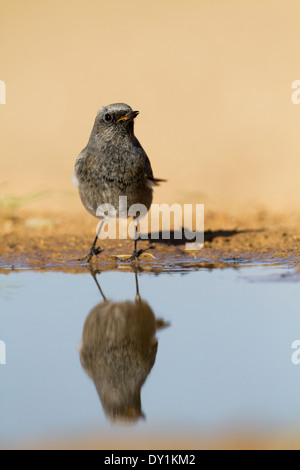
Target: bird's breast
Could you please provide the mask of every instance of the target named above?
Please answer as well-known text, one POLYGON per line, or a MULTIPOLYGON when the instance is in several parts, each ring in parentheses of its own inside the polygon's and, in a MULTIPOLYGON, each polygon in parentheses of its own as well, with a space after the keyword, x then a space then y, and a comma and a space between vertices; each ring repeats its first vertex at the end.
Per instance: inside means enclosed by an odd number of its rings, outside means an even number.
POLYGON ((119 214, 119 200, 120 196, 127 196, 127 208, 135 204, 143 204, 148 210, 152 201, 152 189, 148 186, 145 175, 144 163, 140 157, 135 158, 127 152, 122 153, 118 152, 109 152, 104 159, 103 154, 88 153, 84 158, 80 159, 79 164, 75 171, 75 177, 78 182, 79 193, 83 204, 90 213, 96 216, 98 207, 104 204, 108 204, 114 207, 119 214))

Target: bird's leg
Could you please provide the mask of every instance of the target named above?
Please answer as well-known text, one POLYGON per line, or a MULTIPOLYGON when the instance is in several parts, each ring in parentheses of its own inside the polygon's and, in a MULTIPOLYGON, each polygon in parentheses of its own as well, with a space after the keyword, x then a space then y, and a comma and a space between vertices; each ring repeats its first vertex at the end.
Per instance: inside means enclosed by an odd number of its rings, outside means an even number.
POLYGON ((88 254, 83 258, 78 261, 86 261, 89 263, 94 255, 95 256, 96 256, 102 252, 100 251, 102 251, 100 247, 96 248, 96 244, 98 240, 101 229, 104 221, 102 220, 100 224, 100 226, 98 230, 94 241, 90 249, 88 254))
POLYGON ((138 239, 137 234, 137 227, 139 222, 138 219, 135 219, 134 222, 135 233, 134 246, 134 250, 130 258, 129 257, 129 261, 133 261, 138 259, 138 257, 142 254, 144 250, 140 249, 142 250, 137 251, 137 243, 138 239))
POLYGON ((96 249, 96 244, 98 240, 98 234, 97 234, 93 243, 91 247, 87 256, 87 261, 89 262, 93 256, 97 256, 102 251, 100 247, 97 247, 96 249))
POLYGON ((140 294, 139 291, 138 277, 137 270, 135 270, 135 274, 136 288, 136 296, 135 298, 136 302, 140 302, 141 300, 140 294))
POLYGON ((126 263, 128 262, 137 261, 140 256, 145 250, 142 249, 138 250, 137 249, 138 236, 137 227, 139 223, 139 218, 133 220, 134 224, 134 249, 132 255, 116 255, 115 257, 121 261, 126 263))
POLYGON ((97 279, 96 275, 101 272, 97 271, 95 271, 89 264, 89 266, 88 268, 96 284, 103 299, 105 301, 107 300, 105 296, 97 279))

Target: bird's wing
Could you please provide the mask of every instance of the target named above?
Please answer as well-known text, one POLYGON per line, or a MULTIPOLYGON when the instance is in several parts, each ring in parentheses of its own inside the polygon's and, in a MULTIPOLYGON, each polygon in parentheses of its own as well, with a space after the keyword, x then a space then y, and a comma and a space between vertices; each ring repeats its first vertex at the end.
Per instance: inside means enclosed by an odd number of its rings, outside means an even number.
POLYGON ((136 137, 134 137, 134 144, 139 150, 143 155, 145 163, 145 176, 151 186, 156 186, 160 184, 161 182, 165 182, 168 180, 163 179, 159 179, 154 177, 150 161, 147 155, 136 137))

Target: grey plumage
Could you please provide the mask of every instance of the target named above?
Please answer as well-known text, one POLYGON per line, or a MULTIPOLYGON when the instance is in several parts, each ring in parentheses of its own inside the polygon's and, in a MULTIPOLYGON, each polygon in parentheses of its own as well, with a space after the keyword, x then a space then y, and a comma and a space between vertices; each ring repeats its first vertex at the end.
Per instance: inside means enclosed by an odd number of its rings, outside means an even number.
POLYGON ((135 303, 129 301, 117 303, 106 301, 94 307, 88 316, 85 323, 82 336, 82 345, 80 351, 80 361, 85 371, 93 380, 106 415, 114 422, 134 422, 143 416, 141 404, 141 388, 154 364, 157 350, 157 341, 155 337, 156 323, 153 312, 145 302, 139 301, 135 303))
POLYGON ((161 319, 157 319, 149 305, 140 298, 137 273, 135 273, 136 285, 136 294, 135 301, 114 302, 107 300, 96 278, 96 272, 90 271, 102 296, 104 301, 95 306, 87 316, 83 329, 80 351, 80 359, 83 369, 92 379, 94 383, 106 415, 112 422, 136 422, 139 418, 144 417, 141 404, 141 389, 155 362, 158 343, 155 335, 157 330, 169 325, 161 319))
POLYGON ((137 272, 135 272, 136 290, 135 301, 113 302, 106 298, 97 280, 97 272, 90 267, 90 271, 104 301, 94 307, 87 316, 83 329, 81 346, 79 351, 81 364, 86 373, 90 376, 94 383, 106 415, 112 422, 121 422, 132 423, 144 416, 141 403, 141 388, 146 380, 155 362, 158 343, 156 337, 156 331, 170 325, 161 319, 157 319, 149 305, 140 298, 137 272))
POLYGON ((99 205, 107 203, 113 205, 117 210, 119 203, 119 196, 128 196, 128 206, 137 203, 144 204, 149 210, 152 200, 152 184, 157 184, 160 180, 154 179, 150 161, 138 140, 134 135, 133 120, 137 113, 132 111, 131 107, 121 102, 104 107, 98 112, 88 144, 82 151, 77 159, 75 166, 75 177, 78 182, 79 193, 82 201, 87 210, 95 216, 99 205), (111 116, 111 120, 106 121, 106 116, 111 116), (128 118, 124 118, 127 114, 128 118))
MULTIPOLYGON (((117 103, 103 107, 98 113, 87 145, 81 152, 76 161, 74 175, 74 180, 78 186, 80 197, 84 206, 92 215, 97 216, 97 208, 105 203, 111 205, 116 209, 117 217, 119 214, 119 196, 127 196, 127 208, 134 204, 143 204, 149 211, 152 201, 153 187, 163 180, 154 178, 150 162, 145 152, 134 134, 134 125, 133 121, 139 112, 133 110, 129 105, 122 103, 117 103)), ((99 254, 94 250, 96 239, 90 251, 90 255, 99 254)))

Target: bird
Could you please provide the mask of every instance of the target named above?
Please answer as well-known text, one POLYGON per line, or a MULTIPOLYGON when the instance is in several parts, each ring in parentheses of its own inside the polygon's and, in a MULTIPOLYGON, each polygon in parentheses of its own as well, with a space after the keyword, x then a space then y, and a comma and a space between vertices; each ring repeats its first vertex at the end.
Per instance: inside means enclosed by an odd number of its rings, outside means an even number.
MULTIPOLYGON (((103 220, 103 216, 99 215, 99 207, 106 205, 115 207, 115 217, 128 217, 128 212, 122 215, 119 209, 120 196, 127 196, 127 207, 137 204, 142 204, 148 212, 151 205, 153 196, 153 188, 166 180, 154 178, 150 160, 134 134, 134 120, 140 112, 134 110, 126 103, 115 103, 102 107, 98 112, 87 145, 76 158, 73 181, 78 188, 80 198, 85 208, 90 214, 103 220)), ((101 223, 96 237, 87 255, 83 260, 90 262, 93 256, 97 256, 101 251, 100 247, 96 247, 102 225, 101 223)), ((137 251, 137 234, 138 218, 134 218, 135 234, 133 254, 127 259, 132 261, 137 259, 143 250, 137 251)))
POLYGON ((114 302, 106 298, 100 286, 96 277, 97 272, 90 270, 103 299, 104 300, 91 309, 83 325, 82 338, 79 348, 79 356, 82 367, 85 372, 93 381, 106 416, 113 423, 134 423, 145 416, 142 410, 141 397, 141 389, 152 369, 156 359, 158 344, 155 332, 170 325, 162 319, 156 318, 154 312, 146 301, 142 300, 139 293, 137 273, 135 273, 136 285, 136 295, 134 301, 128 300, 120 302, 114 302))

